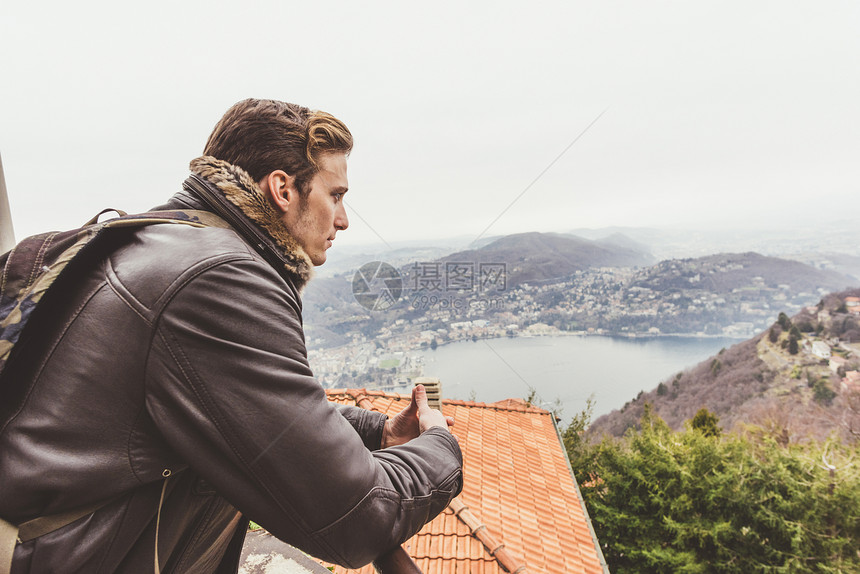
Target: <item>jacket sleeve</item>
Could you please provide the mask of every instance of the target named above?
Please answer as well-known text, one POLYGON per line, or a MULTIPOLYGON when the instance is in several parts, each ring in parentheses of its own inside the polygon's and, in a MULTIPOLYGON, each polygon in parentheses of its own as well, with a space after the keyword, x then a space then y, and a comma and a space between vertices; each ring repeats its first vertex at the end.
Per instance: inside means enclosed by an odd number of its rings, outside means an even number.
MULTIPOLYGON (((432 428, 405 445, 371 452, 354 427, 327 398, 308 366, 298 304, 282 279, 268 266, 251 257, 190 271, 181 286, 168 299, 157 321, 147 366, 147 407, 151 417, 172 448, 241 512, 283 540, 325 560, 353 568, 363 565, 414 535, 427 522, 437 515, 462 488, 462 457, 457 439, 444 429, 432 428)), ((364 422, 378 425, 381 419, 374 415, 364 422)))
POLYGON ((389 416, 384 414, 353 406, 336 404, 336 406, 340 413, 352 426, 361 438, 368 450, 377 450, 381 448, 384 426, 389 416))

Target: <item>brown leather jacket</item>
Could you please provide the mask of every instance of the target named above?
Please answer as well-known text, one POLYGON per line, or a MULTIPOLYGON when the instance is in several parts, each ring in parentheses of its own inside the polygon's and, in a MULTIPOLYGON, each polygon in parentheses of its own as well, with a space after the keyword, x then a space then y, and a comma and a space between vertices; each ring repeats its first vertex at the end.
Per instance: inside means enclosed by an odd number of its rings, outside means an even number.
POLYGON ((156 516, 165 475, 169 475, 157 541, 162 572, 236 572, 247 519, 256 521, 278 537, 318 557, 350 567, 360 566, 411 537, 462 489, 461 454, 456 439, 441 428, 431 429, 405 445, 379 450, 385 416, 355 408, 337 408, 329 402, 308 366, 302 328, 300 290, 310 275, 310 261, 280 225, 249 176, 240 169, 209 157, 192 161, 194 174, 164 208, 204 209, 220 215, 231 228, 162 225, 122 232, 122 246, 98 257, 77 276, 59 285, 63 292, 45 303, 45 312, 33 319, 3 377, 15 383, 0 389, 0 516, 16 523, 102 501, 110 501, 94 513, 16 548, 12 572, 144 572, 153 569, 156 516))

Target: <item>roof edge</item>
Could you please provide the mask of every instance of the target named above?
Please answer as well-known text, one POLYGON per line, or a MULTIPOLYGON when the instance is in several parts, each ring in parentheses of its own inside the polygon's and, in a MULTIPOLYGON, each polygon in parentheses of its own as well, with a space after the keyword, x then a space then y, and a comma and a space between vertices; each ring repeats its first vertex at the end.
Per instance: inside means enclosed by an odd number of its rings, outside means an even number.
POLYGON ((554 416, 552 420, 564 459, 575 487, 578 500, 581 507, 595 548, 604 574, 610 574, 609 569, 598 540, 587 508, 579 485, 575 475, 560 431, 554 416))
MULTIPOLYGON (((504 401, 489 403, 456 399, 450 399, 442 398, 442 405, 453 405, 513 412, 522 412, 538 414, 551 414, 551 412, 534 406, 517 406, 504 401)), ((346 396, 354 400, 360 407, 359 400, 364 399, 369 400, 370 397, 383 397, 407 400, 411 398, 411 394, 396 393, 373 389, 362 388, 358 389, 344 388, 338 389, 325 389, 326 395, 342 396, 346 396)))
POLYGON ((525 564, 516 559, 512 553, 506 549, 505 545, 495 539, 489 530, 457 496, 450 502, 449 506, 457 518, 469 528, 470 534, 479 540, 488 552, 500 565, 505 571, 511 574, 528 574, 525 564))

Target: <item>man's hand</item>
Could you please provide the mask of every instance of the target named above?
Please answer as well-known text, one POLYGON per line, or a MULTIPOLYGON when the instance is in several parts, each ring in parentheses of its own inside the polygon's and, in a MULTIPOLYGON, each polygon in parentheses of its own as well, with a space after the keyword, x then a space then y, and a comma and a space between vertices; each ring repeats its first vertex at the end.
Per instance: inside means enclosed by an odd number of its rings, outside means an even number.
POLYGON ((413 388, 410 404, 402 411, 385 423, 382 440, 382 448, 403 444, 415 438, 428 429, 435 426, 447 429, 454 424, 454 418, 443 416, 440 410, 430 408, 427 402, 426 392, 423 385, 418 385, 413 388))
POLYGON ((373 565, 377 573, 382 574, 422 574, 417 565, 402 547, 396 547, 396 548, 375 560, 373 565))

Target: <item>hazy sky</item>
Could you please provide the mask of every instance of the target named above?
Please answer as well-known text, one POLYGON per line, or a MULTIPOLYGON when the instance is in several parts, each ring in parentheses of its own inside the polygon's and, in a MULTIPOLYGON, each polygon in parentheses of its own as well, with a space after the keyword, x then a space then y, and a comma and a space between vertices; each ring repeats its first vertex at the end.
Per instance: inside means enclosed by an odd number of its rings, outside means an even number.
POLYGON ((332 112, 349 124, 357 143, 349 163, 351 227, 339 241, 372 242, 480 234, 536 179, 522 197, 494 223, 488 234, 610 226, 729 227, 858 217, 860 199, 860 2, 636 2, 431 2, 422 9, 406 2, 14 2, 7 0, 0 13, 0 146, 17 238, 48 229, 75 227, 107 205, 137 212, 163 201, 178 188, 216 121, 231 104, 248 96, 281 99, 332 112), (579 135, 583 134, 541 178, 537 178, 579 135))

